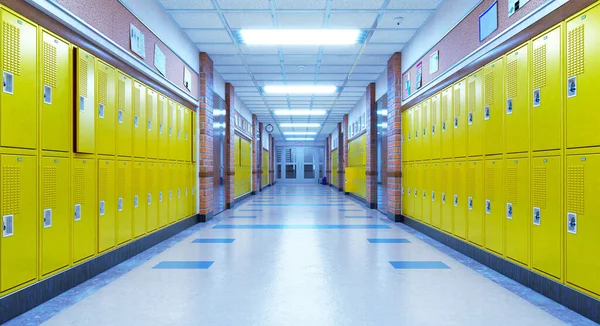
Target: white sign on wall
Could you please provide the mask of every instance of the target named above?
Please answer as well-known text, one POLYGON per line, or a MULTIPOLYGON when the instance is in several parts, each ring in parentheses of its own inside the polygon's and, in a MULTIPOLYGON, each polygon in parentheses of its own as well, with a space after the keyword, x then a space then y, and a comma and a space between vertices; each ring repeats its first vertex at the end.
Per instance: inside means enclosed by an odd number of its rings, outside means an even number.
POLYGON ((130 24, 130 36, 131 50, 136 54, 145 59, 146 58, 145 45, 145 37, 141 30, 140 31, 137 27, 132 24, 130 24))
POLYGON ((432 74, 438 71, 439 69, 439 51, 437 51, 432 54, 431 53, 429 64, 429 74, 432 74))
POLYGON ((509 0, 508 3, 508 14, 509 18, 511 16, 517 11, 525 5, 529 0, 509 0))
POLYGON ((160 49, 158 45, 159 44, 155 44, 154 65, 160 73, 164 76, 166 76, 166 58, 164 54, 160 49))
POLYGON ((185 68, 184 66, 184 85, 190 92, 191 90, 191 84, 192 80, 191 73, 186 66, 185 68))

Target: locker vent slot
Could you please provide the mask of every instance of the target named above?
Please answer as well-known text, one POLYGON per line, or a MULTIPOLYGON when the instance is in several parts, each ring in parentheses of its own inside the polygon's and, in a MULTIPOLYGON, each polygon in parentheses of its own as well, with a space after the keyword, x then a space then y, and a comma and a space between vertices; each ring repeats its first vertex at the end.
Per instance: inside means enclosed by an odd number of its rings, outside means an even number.
POLYGON ((124 80, 119 79, 118 84, 118 93, 119 91, 118 100, 118 107, 120 110, 124 110, 125 109, 126 101, 126 85, 124 80))
POLYGON ((3 58, 4 70, 11 73, 15 75, 20 75, 21 62, 21 51, 20 47, 21 43, 20 36, 20 29, 16 26, 9 22, 5 21, 3 23, 3 58))
POLYGON ((518 62, 515 57, 515 59, 507 63, 507 78, 506 76, 507 97, 510 99, 517 97, 517 90, 518 62))
POLYGON ((443 192, 447 192, 448 188, 448 173, 447 169, 443 169, 442 172, 442 185, 441 183, 442 190, 443 192))
POLYGON ((431 117, 432 121, 431 122, 432 125, 435 125, 437 120, 437 111, 439 107, 438 104, 437 100, 432 100, 432 110, 431 117))
POLYGON ((108 195, 108 169, 106 168, 100 168, 99 171, 99 196, 101 200, 103 200, 107 199, 108 195))
POLYGON ((447 94, 444 94, 442 97, 442 102, 441 106, 442 114, 442 121, 447 121, 448 119, 448 98, 447 94))
POLYGON ((85 59, 81 58, 79 59, 78 74, 79 92, 80 96, 86 97, 87 99, 88 95, 88 63, 85 59))
POLYGON ((490 72, 485 74, 485 104, 486 106, 495 104, 494 103, 494 76, 493 72, 490 72))
POLYGON ((455 117, 460 117, 460 115, 461 101, 460 103, 461 92, 460 88, 454 90, 454 113, 455 117))
POLYGON ((140 190, 141 172, 139 167, 135 167, 133 173, 134 182, 133 183, 133 190, 134 194, 140 194, 140 190))
POLYGON ((150 100, 151 101, 147 104, 148 120, 152 120, 152 119, 154 115, 154 101, 150 100))
POLYGON ((154 190, 154 179, 153 170, 149 170, 147 174, 146 175, 146 184, 148 189, 150 189, 150 191, 154 190))
POLYGON ((124 168, 118 168, 117 176, 118 184, 118 192, 119 190, 118 196, 121 197, 125 197, 127 196, 125 188, 126 186, 126 169, 124 168))
POLYGON ((459 193, 462 189, 462 185, 460 181, 461 180, 460 175, 461 173, 460 168, 455 168, 454 171, 454 176, 453 180, 458 182, 455 182, 454 185, 454 193, 459 193))
POLYGON ((21 196, 21 169, 19 166, 15 166, 5 165, 2 170, 4 181, 3 179, 2 194, 2 201, 4 212, 11 214, 16 215, 20 214, 21 196))
POLYGON ((75 185, 74 183, 75 200, 76 204, 85 204, 85 169, 79 167, 74 169, 75 185))
POLYGON ((572 77, 584 73, 584 63, 585 51, 584 40, 585 36, 584 25, 581 25, 573 29, 568 32, 567 57, 567 77, 572 77))
POLYGON ((57 168, 54 166, 46 166, 43 168, 44 186, 43 184, 44 198, 44 202, 43 204, 45 209, 49 208, 56 209, 57 203, 57 168))
POLYGON ((105 104, 109 103, 108 102, 108 76, 106 71, 104 70, 99 70, 98 73, 98 93, 99 91, 98 98, 98 103, 105 104))
POLYGON ((570 166, 567 170, 567 206, 568 212, 583 215, 584 213, 584 166, 570 166))
POLYGON ((44 68, 44 85, 46 85, 55 88, 57 87, 57 50, 55 46, 48 42, 44 42, 43 48, 44 68))
POLYGON ((518 200, 518 184, 517 180, 518 176, 517 169, 516 167, 508 167, 506 171, 506 199, 508 203, 517 204, 518 200))
POLYGON ((487 168, 486 171, 486 191, 485 189, 486 195, 486 199, 494 201, 495 180, 495 169, 493 168, 487 168))
POLYGON ((475 112, 477 107, 476 106, 476 81, 470 81, 468 87, 469 87, 468 92, 468 106, 469 112, 475 112))
POLYGON ((473 196, 475 193, 475 182, 476 176, 475 178, 476 173, 476 169, 474 168, 469 168, 468 175, 468 181, 467 188, 468 194, 469 196, 473 196))
POLYGON ((533 88, 535 89, 542 88, 546 86, 547 69, 547 48, 545 43, 543 45, 536 47, 533 52, 533 88))
POLYGON ((141 96, 141 92, 139 88, 138 87, 134 87, 134 115, 138 117, 140 116, 141 108, 141 102, 140 104, 141 96))
POLYGON ((542 209, 546 209, 546 192, 547 172, 545 166, 534 166, 533 171, 533 203, 534 207, 538 207, 542 209))

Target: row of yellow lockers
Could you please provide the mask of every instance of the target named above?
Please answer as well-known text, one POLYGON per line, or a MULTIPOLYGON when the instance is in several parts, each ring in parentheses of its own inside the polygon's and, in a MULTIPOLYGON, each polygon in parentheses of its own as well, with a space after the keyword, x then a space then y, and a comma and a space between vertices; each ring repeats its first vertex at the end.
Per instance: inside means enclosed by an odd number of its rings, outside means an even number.
POLYGON ((263 187, 269 184, 269 151, 263 148, 262 159, 262 183, 263 187))
POLYGON ((339 187, 338 180, 338 176, 339 160, 338 162, 339 157, 339 153, 338 149, 334 149, 331 153, 331 161, 332 171, 331 184, 335 186, 335 187, 339 187))
POLYGON ((439 93, 403 112, 403 159, 409 161, 517 153, 583 148, 600 146, 600 134, 596 131, 600 122, 600 111, 595 109, 595 87, 600 81, 600 48, 595 40, 600 36, 600 6, 596 5, 545 32, 439 93))
POLYGON ((495 158, 404 163, 402 192, 403 214, 414 218, 532 269, 599 296, 600 292, 600 261, 593 258, 600 249, 600 221, 597 217, 600 212, 599 194, 600 170, 600 150, 593 154, 568 155, 564 164, 562 156, 495 158))
POLYGON ((252 191, 252 155, 251 142, 244 138, 237 135, 234 135, 234 170, 235 174, 234 179, 234 197, 238 197, 252 191))
POLYGON ((348 144, 348 167, 366 166, 366 159, 367 161, 366 152, 367 145, 366 142, 366 133, 363 133, 362 135, 349 141, 348 144))
POLYGON ((353 193, 361 197, 366 198, 366 146, 366 133, 364 133, 360 136, 355 138, 348 143, 348 166, 345 170, 345 192, 353 193))
POLYGON ((41 157, 25 155, 2 154, 0 158, 2 194, 2 236, 0 240, 0 294, 6 294, 39 279, 48 277, 66 268, 186 217, 194 214, 196 205, 194 175, 196 166, 179 162, 93 159, 45 156, 41 157))
POLYGON ((191 161, 192 155, 192 111, 159 93, 149 88, 48 31, 6 9, 0 9, 3 26, 0 39, 3 60, 0 61, 0 68, 3 73, 3 89, 0 93, 0 147, 81 153, 129 156, 191 161), (74 148, 70 148, 73 137, 75 141, 74 148), (73 109, 74 97, 76 105, 75 115, 73 109))

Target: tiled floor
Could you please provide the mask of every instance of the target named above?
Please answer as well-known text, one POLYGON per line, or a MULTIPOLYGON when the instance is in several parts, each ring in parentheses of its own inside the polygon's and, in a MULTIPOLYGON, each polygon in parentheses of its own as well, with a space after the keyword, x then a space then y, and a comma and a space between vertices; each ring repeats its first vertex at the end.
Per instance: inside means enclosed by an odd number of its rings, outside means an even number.
POLYGON ((403 225, 391 223, 380 213, 368 209, 328 187, 315 185, 287 185, 275 186, 216 217, 212 222, 195 226, 12 321, 8 325, 162 325, 484 325, 596 325, 579 315, 403 225))

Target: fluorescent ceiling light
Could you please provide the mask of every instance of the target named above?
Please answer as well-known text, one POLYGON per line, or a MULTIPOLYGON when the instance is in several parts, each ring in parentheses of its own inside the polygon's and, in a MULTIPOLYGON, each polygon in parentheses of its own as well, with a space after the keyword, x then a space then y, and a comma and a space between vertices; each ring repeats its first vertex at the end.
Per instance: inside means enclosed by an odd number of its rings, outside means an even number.
POLYGON ((346 45, 362 43, 365 33, 360 30, 354 29, 346 29, 342 30, 330 29, 309 29, 305 30, 297 29, 273 29, 269 30, 243 29, 238 32, 238 37, 240 42, 245 44, 260 45, 346 45))
POLYGON ((318 123, 282 123, 281 122, 280 127, 286 128, 287 127, 292 127, 292 128, 296 127, 300 128, 302 127, 311 128, 317 128, 322 126, 318 123))
POLYGON ((286 141, 313 141, 316 139, 312 138, 286 138, 286 141))
POLYGON ((338 91, 338 87, 330 85, 271 85, 269 86, 264 86, 263 91, 268 94, 325 94, 333 94, 338 91))
POLYGON ((282 134, 287 135, 315 135, 318 133, 316 132, 285 132, 282 134))
POLYGON ((276 115, 281 115, 300 116, 307 116, 322 115, 326 115, 328 111, 324 110, 311 110, 306 109, 302 110, 275 110, 274 113, 276 115))

